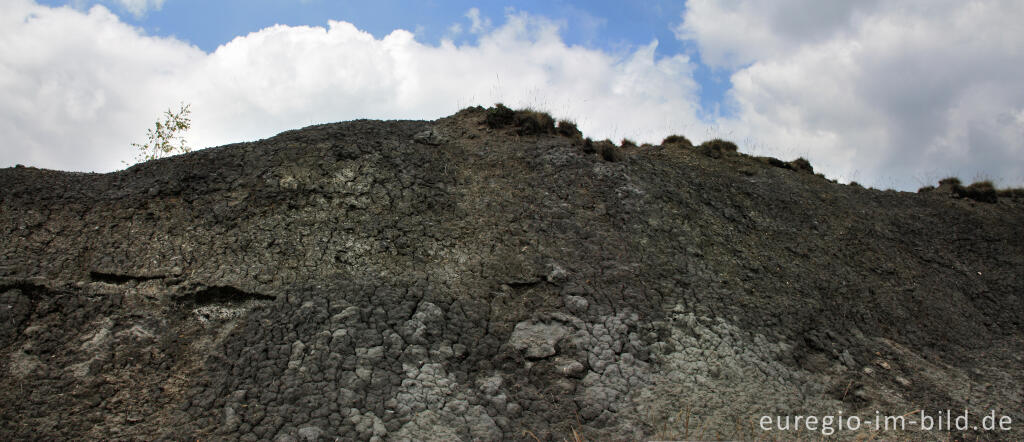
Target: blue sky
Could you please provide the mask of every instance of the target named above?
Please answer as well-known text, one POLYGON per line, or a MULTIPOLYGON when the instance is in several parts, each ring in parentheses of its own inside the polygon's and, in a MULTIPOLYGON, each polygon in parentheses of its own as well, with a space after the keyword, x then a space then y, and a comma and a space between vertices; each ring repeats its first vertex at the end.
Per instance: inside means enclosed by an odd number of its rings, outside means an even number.
POLYGON ((1024 2, 1017 0, 928 0, 823 2, 819 0, 708 0, 625 2, 599 1, 503 1, 337 2, 323 0, 5 0, 0 3, 0 134, 0 168, 20 164, 56 169, 105 172, 122 168, 133 154, 129 143, 144 141, 145 131, 165 110, 191 104, 193 124, 185 139, 195 149, 264 138, 285 130, 351 119, 436 119, 470 105, 503 104, 541 108, 560 118, 573 119, 588 137, 656 143, 669 134, 682 134, 697 142, 718 137, 736 140, 741 152, 790 160, 802 156, 828 177, 875 187, 913 190, 952 175, 967 181, 991 179, 999 186, 1024 186, 1024 29, 1024 2))

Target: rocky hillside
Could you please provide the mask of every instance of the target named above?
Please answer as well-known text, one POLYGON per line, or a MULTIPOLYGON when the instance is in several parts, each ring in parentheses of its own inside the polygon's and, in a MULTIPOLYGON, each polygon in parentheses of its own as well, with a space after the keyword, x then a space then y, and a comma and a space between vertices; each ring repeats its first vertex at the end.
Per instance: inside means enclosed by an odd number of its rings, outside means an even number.
MULTIPOLYGON (((262 141, 211 148, 106 174, 68 173, 20 167, 0 171, 0 439, 131 438, 285 440, 447 439, 528 440, 677 438, 820 439, 822 431, 763 431, 761 416, 907 414, 918 410, 969 410, 973 424, 991 411, 1012 419, 1012 431, 952 430, 952 436, 989 439, 1024 439, 1024 199, 1011 194, 979 201, 944 187, 916 194, 840 185, 813 173, 810 164, 744 156, 724 141, 695 147, 680 136, 654 147, 584 140, 573 126, 537 113, 473 107, 437 121, 355 121, 293 130, 262 141)), ((877 431, 872 428, 838 431, 831 437, 946 439, 947 432, 877 431)))

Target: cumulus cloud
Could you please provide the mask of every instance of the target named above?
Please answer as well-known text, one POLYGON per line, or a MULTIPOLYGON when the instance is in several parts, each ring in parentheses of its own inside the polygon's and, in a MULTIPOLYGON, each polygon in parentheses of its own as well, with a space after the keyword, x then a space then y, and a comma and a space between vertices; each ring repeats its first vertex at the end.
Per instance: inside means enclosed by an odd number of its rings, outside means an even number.
POLYGON ((718 122, 739 138, 747 139, 747 151, 780 156, 805 155, 829 175, 882 187, 913 189, 948 175, 958 175, 965 179, 991 178, 1004 185, 1024 185, 1024 125, 1019 117, 1024 109, 1024 29, 1018 25, 1024 18, 1024 4, 1017 1, 820 2, 811 0, 789 0, 778 2, 739 0, 726 3, 691 0, 676 33, 681 38, 695 41, 706 64, 733 70, 730 97, 735 114, 718 122))
POLYGON ((262 138, 304 125, 360 118, 438 118, 472 104, 540 107, 575 120, 590 137, 656 142, 669 133, 682 133, 697 141, 719 135, 735 139, 746 152, 790 159, 802 155, 829 176, 876 186, 912 189, 951 174, 966 179, 991 178, 1003 185, 1024 185, 1024 47, 1018 43, 1024 40, 1024 4, 1013 1, 959 1, 861 2, 841 6, 808 0, 711 2, 691 0, 676 34, 696 43, 705 62, 731 73, 728 116, 711 121, 701 120, 694 62, 685 56, 656 56, 657 41, 620 53, 567 45, 559 34, 564 23, 512 11, 499 26, 470 9, 462 32, 476 32, 472 43, 425 44, 403 29, 379 39, 347 22, 329 21, 325 27, 273 26, 235 39, 208 53, 176 39, 154 37, 124 23, 102 5, 83 10, 40 6, 30 0, 10 0, 0 4, 0 131, 5 134, 0 166, 23 164, 68 170, 110 171, 132 157, 129 143, 144 141, 145 130, 165 111, 183 102, 192 104, 193 127, 188 138, 191 146, 202 147, 262 138))
POLYGON ((447 35, 449 39, 456 36, 460 35, 463 31, 462 25, 459 23, 454 23, 448 27, 447 31, 447 35))
POLYGON ((26 0, 10 0, 0 5, 0 131, 4 136, 1 158, 5 167, 16 163, 72 170, 111 170, 130 157, 126 142, 138 141, 163 110, 189 98, 180 93, 180 79, 205 57, 202 51, 176 40, 147 37, 123 23, 105 8, 97 6, 84 13, 71 8, 45 8, 26 0))
POLYGON ((702 59, 708 66, 734 68, 762 59, 781 55, 808 43, 820 42, 845 33, 854 28, 863 15, 877 6, 879 0, 867 0, 852 2, 838 2, 799 0, 781 0, 769 2, 744 0, 721 1, 707 0, 688 0, 683 22, 674 29, 677 38, 696 41, 700 50, 702 59))
POLYGON ((438 118, 470 105, 503 102, 511 106, 535 106, 575 120, 589 136, 656 141, 668 134, 705 126, 697 117, 698 87, 692 78, 693 63, 685 56, 655 57, 656 41, 621 55, 566 45, 560 37, 558 23, 521 13, 510 13, 503 24, 479 35, 476 43, 461 46, 446 40, 435 46, 418 42, 410 31, 397 30, 379 39, 346 22, 330 21, 326 27, 274 26, 234 39, 209 54, 174 39, 149 37, 122 22, 100 5, 84 13, 68 8, 47 8, 26 0, 14 0, 0 8, 0 124, 4 124, 3 167, 18 163, 58 169, 108 171, 121 167, 120 161, 130 157, 129 143, 143 139, 146 129, 167 108, 176 108, 179 102, 192 103, 193 125, 188 137, 191 145, 201 147, 261 138, 304 125, 360 118, 438 118))
POLYGON ((162 7, 165 0, 115 0, 117 4, 118 4, 136 17, 141 17, 151 10, 160 10, 162 7))
POLYGON ((478 8, 471 8, 464 16, 469 19, 471 24, 470 28, 470 32, 476 34, 482 33, 489 30, 492 26, 490 18, 482 17, 478 8))

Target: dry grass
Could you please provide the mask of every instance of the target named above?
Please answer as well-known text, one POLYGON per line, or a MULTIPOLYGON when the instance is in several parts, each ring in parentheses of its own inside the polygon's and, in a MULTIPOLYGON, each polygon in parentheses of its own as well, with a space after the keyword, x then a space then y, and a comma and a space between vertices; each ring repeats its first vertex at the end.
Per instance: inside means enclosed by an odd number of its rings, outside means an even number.
POLYGON ((991 181, 978 181, 966 187, 960 186, 953 186, 953 193, 960 197, 972 199, 980 202, 993 203, 997 202, 997 193, 991 181))
POLYGON ((662 143, 663 146, 675 145, 680 147, 684 147, 688 148, 693 146, 692 142, 684 136, 680 135, 670 135, 664 139, 662 143))
MULTIPOLYGON (((585 442, 586 440, 581 431, 582 430, 578 430, 576 426, 570 425, 570 438, 563 438, 563 441, 570 442, 585 442)), ((522 434, 525 436, 529 436, 538 442, 541 442, 541 439, 533 432, 529 430, 524 430, 522 434)), ((580 428, 582 428, 582 424, 580 420, 578 413, 576 416, 576 421, 580 428)))
POLYGON ((571 138, 582 138, 582 133, 577 127, 575 123, 569 120, 562 119, 557 122, 557 132, 561 135, 571 138))

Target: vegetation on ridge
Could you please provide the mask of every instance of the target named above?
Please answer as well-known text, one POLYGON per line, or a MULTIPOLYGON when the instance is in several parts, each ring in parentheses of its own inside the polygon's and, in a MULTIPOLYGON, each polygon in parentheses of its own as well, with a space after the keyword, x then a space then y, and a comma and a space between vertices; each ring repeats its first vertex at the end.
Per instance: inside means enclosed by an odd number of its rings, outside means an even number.
POLYGON ((147 130, 147 139, 146 143, 131 143, 132 147, 136 150, 135 163, 161 158, 178 153, 187 153, 191 151, 183 135, 191 128, 190 104, 181 103, 179 111, 173 113, 169 108, 164 114, 164 120, 155 122, 153 129, 147 130))
MULTIPOLYGON (((640 145, 628 138, 623 138, 618 145, 609 139, 595 141, 590 137, 585 138, 574 122, 564 119, 556 120, 548 113, 531 108, 513 110, 498 102, 494 107, 482 109, 486 114, 484 122, 492 129, 512 128, 516 135, 538 135, 549 134, 565 136, 579 141, 584 153, 599 155, 604 161, 615 162, 623 161, 633 149, 655 147, 648 144, 640 145)), ((1014 198, 1024 198, 1024 189, 996 189, 991 181, 979 181, 965 187, 957 177, 949 177, 939 181, 939 187, 931 186, 922 187, 918 192, 923 193, 938 189, 942 189, 958 198, 965 198, 981 202, 995 203, 999 197, 1014 198)), ((713 159, 718 159, 739 153, 737 143, 719 138, 715 138, 696 145, 683 135, 674 134, 665 137, 661 143, 662 147, 675 147, 693 150, 713 159)), ((754 157, 757 161, 775 167, 802 173, 815 174, 814 168, 808 159, 801 157, 787 161, 772 157, 754 157)), ((858 182, 851 182, 849 186, 862 187, 858 182)), ((819 177, 825 177, 819 173, 819 177)))

